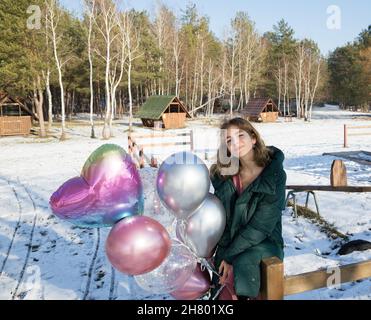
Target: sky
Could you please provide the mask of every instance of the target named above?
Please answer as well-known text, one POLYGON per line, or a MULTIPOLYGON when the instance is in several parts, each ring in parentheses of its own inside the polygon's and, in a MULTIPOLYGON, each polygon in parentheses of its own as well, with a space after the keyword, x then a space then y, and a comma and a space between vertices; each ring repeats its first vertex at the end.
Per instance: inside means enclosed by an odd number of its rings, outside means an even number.
MULTIPOLYGON (((193 0, 200 14, 208 16, 210 23, 210 28, 218 38, 222 39, 237 11, 245 11, 255 23, 259 34, 272 30, 274 25, 283 17, 293 29, 297 39, 309 38, 317 42, 321 50, 322 54, 326 55, 336 48, 354 40, 362 30, 367 28, 371 21, 371 0, 269 0, 193 0)), ((150 13, 155 11, 156 0, 127 0, 122 1, 127 8, 134 8, 138 10, 146 10, 150 13)), ((161 0, 164 4, 174 11, 177 16, 181 15, 189 1, 183 0, 161 0)), ((62 4, 67 8, 77 13, 81 13, 81 0, 61 0, 62 4)))

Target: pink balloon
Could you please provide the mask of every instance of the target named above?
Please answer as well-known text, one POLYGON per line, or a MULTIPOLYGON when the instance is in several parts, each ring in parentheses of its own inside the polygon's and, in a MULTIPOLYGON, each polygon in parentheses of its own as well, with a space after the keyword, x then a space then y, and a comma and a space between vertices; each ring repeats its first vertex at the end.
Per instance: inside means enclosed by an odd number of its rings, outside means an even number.
POLYGON ((171 241, 168 233, 164 227, 158 222, 151 218, 144 216, 132 216, 124 219, 115 224, 108 236, 106 243, 106 254, 113 267, 123 273, 131 275, 137 275, 149 272, 158 267, 170 253, 171 241))
POLYGON ((209 290, 211 283, 210 275, 207 269, 201 271, 200 264, 197 264, 195 271, 193 273, 183 286, 176 290, 170 293, 175 299, 180 300, 195 300, 199 298, 203 295, 209 290))

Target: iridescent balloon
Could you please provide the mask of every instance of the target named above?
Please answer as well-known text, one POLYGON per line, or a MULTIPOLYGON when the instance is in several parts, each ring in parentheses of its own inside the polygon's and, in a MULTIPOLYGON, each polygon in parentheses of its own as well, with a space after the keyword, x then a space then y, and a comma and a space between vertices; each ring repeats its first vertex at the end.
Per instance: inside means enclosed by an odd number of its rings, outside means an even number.
POLYGON ((54 212, 57 216, 65 219, 69 219, 80 218, 78 213, 81 207, 85 207, 88 211, 95 200, 95 194, 85 180, 81 177, 74 177, 65 182, 52 196, 50 201, 54 212))
POLYGON ((147 291, 158 294, 163 294, 172 292, 182 287, 187 280, 192 275, 197 263, 197 259, 188 248, 177 239, 172 239, 172 244, 170 254, 159 267, 148 273, 143 274, 134 277, 140 287, 147 291))
POLYGON ((148 217, 142 216, 135 216, 126 218, 118 222, 111 230, 106 241, 106 253, 109 260, 115 269, 123 273, 131 275, 138 275, 152 271, 160 265, 169 254, 171 246, 171 241, 169 235, 163 226, 156 221, 148 217))
POLYGON ((198 263, 192 275, 188 279, 181 287, 174 291, 170 293, 172 297, 178 300, 194 300, 198 299, 205 294, 209 290, 211 283, 211 279, 209 271, 205 267, 203 272, 199 263, 198 263))
POLYGON ((224 231, 226 223, 226 215, 224 207, 218 198, 212 194, 210 192, 201 206, 186 219, 177 221, 176 233, 178 238, 185 244, 199 257, 207 258, 212 256, 215 247, 219 241, 224 231))
POLYGON ((186 218, 195 210, 200 206, 209 192, 210 184, 209 172, 206 166, 199 157, 189 152, 179 152, 168 157, 160 166, 157 178, 157 189, 159 197, 164 204, 177 218, 182 219, 186 218))
POLYGON ((117 145, 111 144, 105 144, 100 147, 91 154, 85 163, 82 170, 81 176, 69 180, 62 185, 50 198, 50 205, 54 214, 59 217, 82 227, 97 227, 110 226, 123 218, 140 214, 143 212, 143 192, 142 183, 137 169, 130 156, 122 148, 117 145))

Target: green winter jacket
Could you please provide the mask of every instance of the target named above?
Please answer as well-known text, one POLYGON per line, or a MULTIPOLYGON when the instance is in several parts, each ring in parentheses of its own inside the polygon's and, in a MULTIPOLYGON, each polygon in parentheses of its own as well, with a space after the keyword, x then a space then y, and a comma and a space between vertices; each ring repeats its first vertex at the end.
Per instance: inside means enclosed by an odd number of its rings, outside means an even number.
MULTIPOLYGON (((260 286, 260 261, 265 258, 275 256, 283 260, 282 222, 281 217, 285 202, 285 194, 286 174, 283 168, 284 153, 275 147, 267 147, 272 151, 271 161, 257 178, 238 195, 237 191, 231 178, 225 179, 216 174, 210 178, 215 190, 215 194, 221 201, 226 211, 226 228, 218 244, 214 262, 217 271, 222 260, 233 265, 234 279, 234 284, 237 295, 255 297, 259 294, 260 286)), ((215 288, 212 292, 212 297, 217 292, 219 278, 214 275, 213 280, 215 288)))

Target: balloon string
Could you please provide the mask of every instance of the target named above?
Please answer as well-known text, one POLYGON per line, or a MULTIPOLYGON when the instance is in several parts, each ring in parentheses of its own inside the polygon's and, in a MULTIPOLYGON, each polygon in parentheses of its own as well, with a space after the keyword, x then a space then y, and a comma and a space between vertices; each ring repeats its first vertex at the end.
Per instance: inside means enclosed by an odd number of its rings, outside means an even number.
POLYGON ((221 291, 222 291, 225 286, 226 285, 222 285, 215 294, 213 298, 212 296, 212 300, 215 300, 219 295, 221 291))
MULTIPOLYGON (((181 241, 179 241, 179 243, 187 248, 201 265, 201 269, 203 272, 202 267, 206 268, 219 277, 221 277, 221 276, 209 262, 204 258, 199 257, 185 244, 181 241)), ((215 294, 211 299, 214 300, 218 297, 220 293, 223 289, 225 286, 225 284, 223 284, 218 290, 215 294)))
MULTIPOLYGON (((204 258, 198 258, 198 259, 202 266, 200 268, 205 267, 209 270, 215 274, 219 277, 221 277, 221 276, 209 262, 204 258)), ((225 286, 225 284, 223 284, 218 290, 215 294, 211 299, 214 300, 218 297, 220 293, 223 289, 225 286)))
POLYGON ((198 262, 202 265, 201 266, 205 267, 209 270, 215 274, 219 277, 221 277, 221 276, 210 264, 206 259, 198 256, 192 251, 190 247, 185 244, 181 241, 179 241, 179 244, 187 248, 197 261, 198 262))
POLYGON ((221 277, 221 276, 210 264, 205 258, 198 258, 199 261, 202 265, 215 274, 219 277, 221 277))

